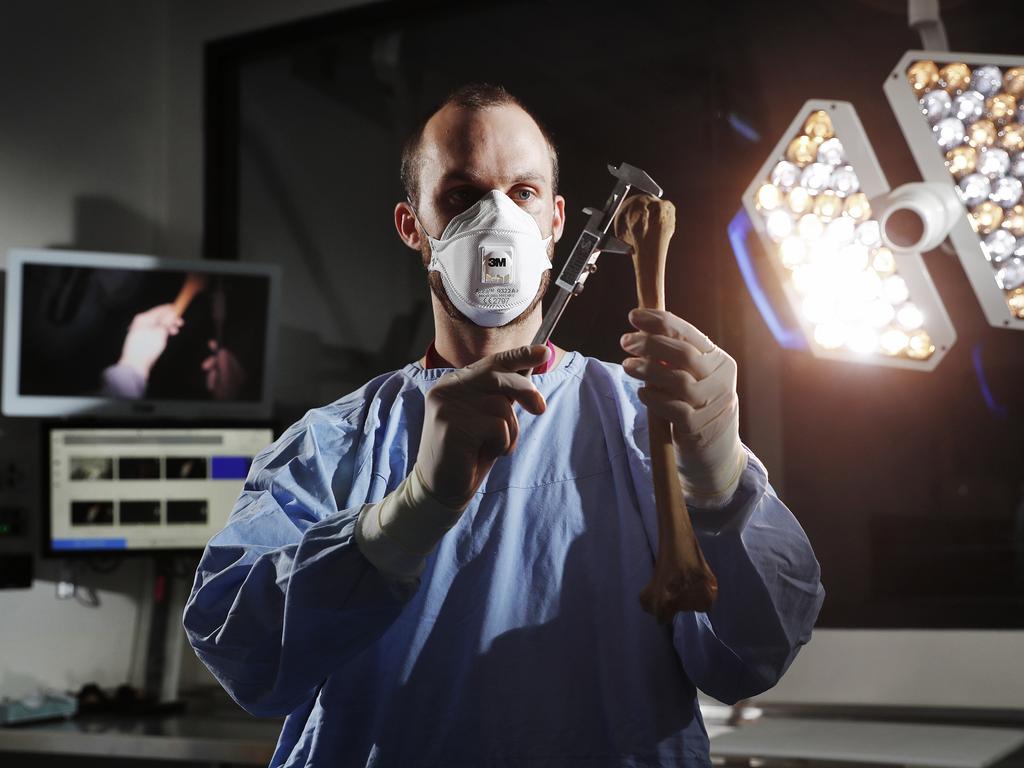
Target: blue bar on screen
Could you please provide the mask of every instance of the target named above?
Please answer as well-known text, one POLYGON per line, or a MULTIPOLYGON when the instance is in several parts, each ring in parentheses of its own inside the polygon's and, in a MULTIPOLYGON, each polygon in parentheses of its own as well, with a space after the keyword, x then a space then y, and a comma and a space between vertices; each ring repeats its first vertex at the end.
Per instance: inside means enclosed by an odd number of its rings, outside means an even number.
POLYGON ((213 456, 211 459, 211 479, 220 479, 243 480, 247 477, 250 466, 252 461, 252 457, 238 456, 213 456))
POLYGON ((127 540, 124 538, 101 539, 97 538, 87 538, 83 539, 52 539, 52 549, 57 550, 121 550, 127 548, 127 540))

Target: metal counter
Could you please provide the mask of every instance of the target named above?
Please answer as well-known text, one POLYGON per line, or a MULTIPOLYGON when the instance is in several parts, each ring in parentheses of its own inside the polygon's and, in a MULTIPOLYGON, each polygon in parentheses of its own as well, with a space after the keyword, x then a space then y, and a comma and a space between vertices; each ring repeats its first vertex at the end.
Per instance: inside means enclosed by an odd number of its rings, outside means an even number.
POLYGON ((0 728, 0 753, 16 753, 40 755, 91 756, 112 759, 191 762, 195 763, 261 766, 268 766, 283 721, 252 718, 233 704, 199 699, 188 703, 188 708, 183 713, 165 716, 87 715, 68 720, 0 728))

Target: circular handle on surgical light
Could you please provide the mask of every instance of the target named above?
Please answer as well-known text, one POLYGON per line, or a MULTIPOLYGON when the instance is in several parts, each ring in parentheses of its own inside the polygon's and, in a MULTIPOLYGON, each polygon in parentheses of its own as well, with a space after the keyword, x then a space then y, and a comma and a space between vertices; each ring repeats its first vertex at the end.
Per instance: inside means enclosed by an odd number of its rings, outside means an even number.
POLYGON ((883 242, 894 251, 921 253, 936 248, 946 237, 963 210, 960 202, 953 188, 947 185, 925 182, 916 182, 903 185, 884 196, 873 204, 877 213, 883 242))

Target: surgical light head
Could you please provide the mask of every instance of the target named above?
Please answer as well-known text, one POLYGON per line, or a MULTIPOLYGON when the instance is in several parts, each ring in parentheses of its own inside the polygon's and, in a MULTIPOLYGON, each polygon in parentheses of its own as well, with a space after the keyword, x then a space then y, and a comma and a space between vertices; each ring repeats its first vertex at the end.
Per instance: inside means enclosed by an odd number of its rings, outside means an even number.
POLYGON ((805 104, 749 186, 743 202, 794 315, 799 322, 812 353, 818 357, 931 371, 955 341, 955 333, 940 299, 920 259, 919 252, 942 241, 952 219, 959 214, 960 200, 940 186, 909 185, 891 193, 855 111, 849 103, 812 100, 805 104))
POLYGON ((883 236, 910 238, 916 232, 920 234, 922 250, 929 247, 928 234, 939 237, 944 212, 952 212, 951 200, 955 197, 958 203, 947 234, 989 322, 993 326, 1024 330, 1024 109, 1024 58, 966 53, 909 51, 889 74, 884 89, 925 182, 943 185, 947 191, 942 202, 926 202, 925 194, 892 195, 891 227, 883 226, 883 236))

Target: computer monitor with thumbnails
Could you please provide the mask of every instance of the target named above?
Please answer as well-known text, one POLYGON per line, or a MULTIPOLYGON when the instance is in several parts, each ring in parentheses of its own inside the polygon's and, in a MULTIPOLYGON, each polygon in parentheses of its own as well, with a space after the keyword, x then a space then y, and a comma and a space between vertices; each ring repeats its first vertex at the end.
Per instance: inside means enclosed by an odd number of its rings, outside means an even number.
POLYGON ((44 551, 57 556, 92 553, 148 553, 202 550, 210 538, 224 526, 241 490, 254 458, 273 441, 273 430, 267 425, 240 426, 180 425, 155 427, 75 425, 65 423, 47 425, 44 436, 47 472, 44 551))

